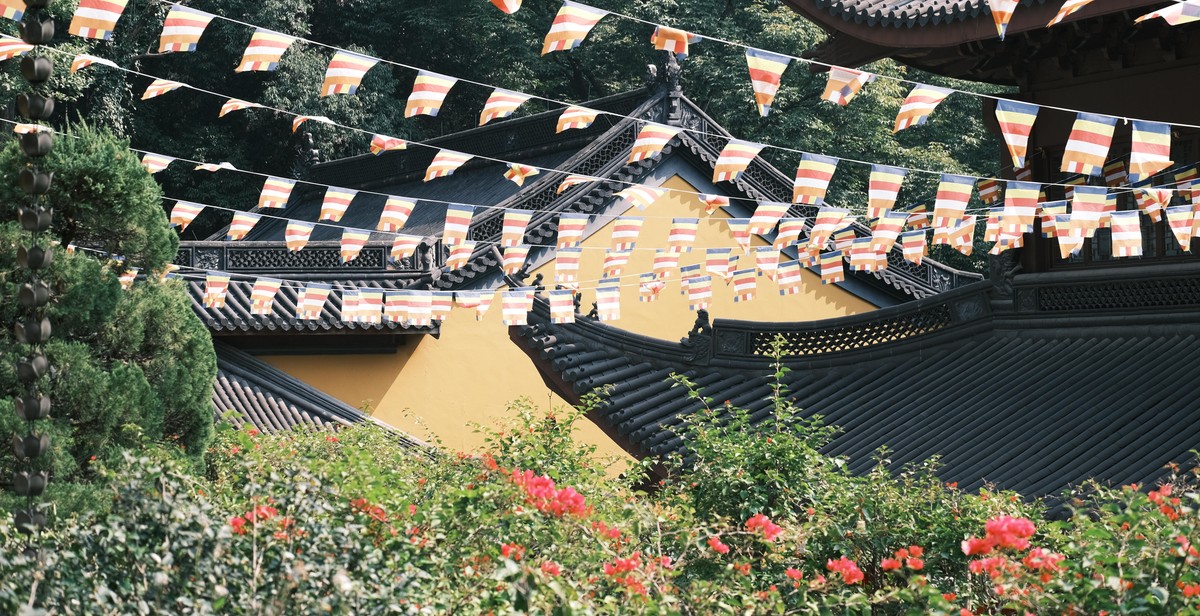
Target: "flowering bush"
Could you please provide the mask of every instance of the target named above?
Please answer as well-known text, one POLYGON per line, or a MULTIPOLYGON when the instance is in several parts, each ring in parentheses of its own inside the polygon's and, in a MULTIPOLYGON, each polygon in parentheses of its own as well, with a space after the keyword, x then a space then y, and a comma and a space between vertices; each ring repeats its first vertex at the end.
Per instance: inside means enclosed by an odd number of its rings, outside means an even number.
POLYGON ((677 465, 651 494, 635 489, 647 479, 633 468, 617 480, 569 438, 578 414, 536 416, 525 407, 519 424, 491 433, 487 450, 474 455, 402 451, 379 429, 365 426, 329 433, 260 434, 223 428, 212 448, 207 476, 194 476, 154 449, 128 455, 123 465, 99 471, 111 506, 98 513, 59 519, 44 539, 46 563, 34 565, 7 519, 0 519, 0 613, 17 613, 30 601, 57 613, 399 614, 576 613, 1047 614, 1200 613, 1199 495, 1175 481, 1152 490, 1094 488, 1065 503, 1076 513, 1048 522, 1037 507, 1003 492, 964 493, 937 480, 932 463, 892 476, 880 468, 864 477, 850 476, 841 462, 815 452, 827 431, 787 425, 695 424, 693 466, 677 465), (738 468, 730 454, 766 461, 782 442, 792 448, 777 466, 750 464, 738 468), (757 489, 722 493, 718 481, 757 483, 757 489))

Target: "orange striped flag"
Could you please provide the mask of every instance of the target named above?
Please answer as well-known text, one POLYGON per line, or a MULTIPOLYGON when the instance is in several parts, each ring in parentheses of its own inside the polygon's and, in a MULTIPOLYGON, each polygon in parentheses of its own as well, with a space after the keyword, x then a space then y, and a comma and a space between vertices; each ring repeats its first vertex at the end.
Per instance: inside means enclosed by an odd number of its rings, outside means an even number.
POLYGON ((654 158, 660 155, 663 149, 682 129, 681 128, 646 122, 642 128, 633 144, 628 163, 631 163, 646 159, 654 158))
POLYGON ((887 211, 893 209, 907 171, 902 168, 877 165, 872 165, 869 181, 868 218, 879 218, 887 211))
POLYGON ((566 177, 560 184, 557 189, 557 194, 560 194, 570 188, 577 185, 596 181, 595 177, 573 174, 566 177))
POLYGON ((1130 157, 1129 170, 1130 179, 1135 182, 1143 180, 1170 166, 1174 162, 1170 159, 1171 149, 1171 125, 1162 123, 1133 120, 1132 125, 1132 145, 1130 157))
POLYGON ((861 71, 838 67, 831 67, 828 72, 828 78, 826 87, 821 97, 824 100, 843 106, 847 105, 857 94, 865 84, 873 80, 875 75, 861 71))
POLYGON ((455 171, 472 158, 473 156, 468 154, 442 149, 436 154, 427 170, 423 181, 427 182, 439 178, 453 175, 455 171))
POLYGON ((750 220, 748 232, 753 235, 764 235, 770 233, 782 217, 786 215, 791 206, 789 203, 769 202, 762 202, 756 208, 750 220))
POLYGON ((1115 211, 1110 214, 1111 226, 1112 256, 1117 257, 1142 257, 1142 234, 1140 220, 1140 213, 1136 211, 1115 211))
POLYGON ((416 201, 395 196, 388 196, 375 230, 386 232, 395 232, 404 227, 415 206, 416 201))
POLYGON ((300 320, 319 320, 332 288, 331 284, 317 283, 309 283, 303 293, 298 299, 296 306, 296 318, 300 320))
POLYGON ((465 242, 474 212, 474 206, 467 204, 448 204, 446 211, 442 240, 445 245, 452 246, 465 242))
POLYGON ((1011 19, 1013 14, 1019 3, 1019 0, 986 0, 991 11, 1000 39, 1004 40, 1008 23, 1011 19))
POLYGON ((743 250, 744 254, 750 254, 750 249, 751 235, 748 231, 750 218, 731 218, 726 221, 730 235, 738 245, 743 250))
POLYGON ((328 66, 320 92, 322 97, 338 94, 356 94, 367 71, 380 61, 378 59, 342 50, 338 50, 328 66))
POLYGON ((238 99, 232 98, 223 104, 219 112, 219 117, 223 117, 229 113, 249 108, 263 108, 261 104, 245 101, 238 99))
POLYGON ((579 247, 573 247, 571 248, 559 248, 555 256, 555 284, 564 285, 569 285, 576 282, 578 278, 578 273, 583 249, 579 247))
POLYGON ((570 289, 555 289, 549 291, 549 304, 552 323, 559 324, 567 324, 575 322, 575 308, 574 303, 575 291, 570 289))
POLYGON ((912 126, 925 124, 929 117, 940 103, 953 91, 951 89, 919 84, 912 89, 903 102, 895 120, 894 133, 912 126))
POLYGON ((207 272, 205 280, 205 287, 203 297, 203 302, 206 308, 215 309, 223 309, 225 305, 226 294, 231 278, 229 274, 218 272, 207 272))
POLYGON ((605 322, 619 320, 620 316, 620 287, 608 281, 601 281, 602 283, 609 282, 603 286, 598 286, 595 292, 596 296, 597 316, 598 320, 605 322))
POLYGON ((1079 253, 1082 248, 1085 239, 1082 233, 1074 227, 1071 216, 1067 214, 1059 214, 1055 216, 1055 226, 1056 231, 1055 236, 1058 242, 1060 251, 1060 258, 1066 259, 1075 254, 1079 253))
POLYGON ((628 263, 629 258, 631 254, 631 250, 620 250, 610 249, 605 252, 602 277, 607 278, 613 278, 621 276, 624 268, 628 263))
POLYGON ((849 212, 847 209, 827 206, 822 206, 818 211, 809 236, 808 247, 810 251, 822 250, 828 242, 834 231, 841 227, 849 212))
POLYGON ((1093 186, 1082 186, 1076 188, 1073 194, 1072 205, 1072 225, 1079 230, 1086 239, 1094 236, 1096 230, 1101 227, 1101 220, 1106 213, 1107 192, 1105 187, 1093 186))
POLYGON ((277 69, 282 56, 296 40, 296 38, 261 28, 257 28, 251 38, 235 71, 238 72, 265 71, 269 72, 277 69))
POLYGON ((979 197, 982 202, 986 205, 990 205, 1000 200, 1000 182, 994 179, 988 178, 980 178, 976 184, 979 197))
MULTIPOLYGON (((87 38, 107 40, 111 39, 116 24, 126 7, 128 0, 80 0, 69 26, 68 31, 72 35, 87 38)), ((24 2, 20 0, 3 0, 0 4, 3 9, 3 16, 18 21, 22 18, 24 2)))
POLYGON ((793 202, 811 205, 815 205, 824 199, 830 182, 835 172, 839 159, 831 157, 805 153, 797 169, 793 189, 793 202))
POLYGON ((516 275, 524 267, 530 248, 527 244, 504 248, 503 255, 502 268, 505 274, 509 276, 516 275))
POLYGON ((885 253, 891 250, 898 239, 908 218, 908 212, 888 211, 880 218, 873 231, 872 238, 872 250, 877 253, 885 253))
POLYGON ((734 288, 734 299, 735 303, 747 301, 751 301, 756 298, 757 276, 756 268, 746 268, 748 269, 737 270, 732 273, 732 281, 734 288))
POLYGON ((907 223, 910 228, 915 229, 924 229, 930 227, 929 215, 926 203, 921 203, 913 206, 907 211, 908 215, 907 223))
POLYGON ((1172 26, 1180 25, 1200 20, 1200 4, 1193 0, 1184 0, 1182 3, 1176 4, 1144 14, 1136 19, 1134 23, 1139 23, 1146 20, 1157 18, 1161 18, 1172 26))
POLYGON ((849 252, 854 242, 858 237, 853 227, 846 227, 835 232, 832 237, 834 249, 849 252))
POLYGON ((263 191, 258 194, 258 207, 266 209, 276 209, 285 207, 288 203, 288 198, 292 197, 292 189, 296 184, 296 180, 288 180, 281 178, 266 178, 263 184, 263 191))
POLYGON ((382 313, 384 309, 384 291, 380 290, 361 288, 358 292, 358 317, 360 322, 371 324, 379 324, 382 320, 382 313))
POLYGON ((627 201, 638 209, 643 210, 666 195, 666 189, 656 188, 640 185, 633 185, 619 192, 614 195, 627 201))
POLYGON ((415 291, 408 291, 407 306, 407 320, 412 325, 422 327, 430 326, 432 321, 432 293, 429 291, 415 291))
POLYGON ((678 269, 679 265, 679 253, 663 249, 656 249, 653 264, 653 272, 656 279, 661 280, 669 279, 673 270, 678 269))
POLYGON ((23 42, 17 39, 0 39, 0 61, 10 59, 27 53, 32 50, 35 46, 23 42))
POLYGON ((177 201, 172 209, 169 222, 171 226, 179 226, 181 232, 199 215, 204 208, 204 205, 180 201, 177 201))
POLYGON ((486 101, 480 116, 479 126, 482 126, 495 119, 507 118, 513 114, 517 108, 530 99, 531 95, 496 88, 486 101))
POLYGON ((793 260, 779 264, 778 277, 776 281, 780 296, 797 295, 801 293, 802 289, 802 266, 799 260, 793 260))
POLYGON ((78 54, 73 59, 69 70, 73 74, 85 67, 95 64, 117 68, 119 67, 113 62, 109 60, 95 56, 86 54, 78 54))
POLYGON ((1149 216, 1153 222, 1157 223, 1162 219, 1164 207, 1168 205, 1174 196, 1172 191, 1169 189, 1147 188, 1139 188, 1135 193, 1134 192, 1138 208, 1149 216))
POLYGON ((307 121, 313 121, 321 123, 334 125, 336 123, 324 116, 294 116, 292 123, 292 132, 294 133, 307 121))
POLYGON ((1063 172, 1099 175, 1102 171, 1110 148, 1117 119, 1113 117, 1084 113, 1078 113, 1067 143, 1060 168, 1063 172))
POLYGON ((340 221, 349 206, 359 191, 333 187, 329 187, 326 191, 318 220, 336 222, 340 221))
POLYGON ((747 48, 746 57, 757 107, 761 116, 766 117, 769 113, 780 84, 781 76, 791 62, 790 57, 752 48, 747 48))
POLYGON ((158 52, 190 52, 195 50, 198 42, 206 28, 213 18, 213 15, 180 5, 176 4, 171 7, 166 17, 160 39, 158 52))
POLYGON ((844 282, 845 278, 843 261, 844 261, 843 253, 841 250, 823 253, 820 256, 820 271, 822 284, 832 284, 840 282, 844 282))
POLYGON ((513 209, 505 209, 502 221, 502 230, 501 247, 511 247, 520 245, 524 243, 524 238, 527 227, 533 215, 533 211, 513 209))
MULTIPOLYGON (((356 289, 342 289, 341 294, 340 319, 344 322, 356 322, 360 320, 359 313, 359 291, 356 289)), ((406 295, 413 293, 410 291, 400 292, 406 295)))
POLYGON ((705 272, 713 276, 727 281, 731 274, 734 265, 738 259, 737 255, 732 254, 732 248, 725 247, 723 248, 710 248, 706 249, 705 272))
POLYGON ((784 218, 779 221, 777 233, 772 246, 777 250, 782 250, 797 243, 800 235, 804 229, 805 218, 784 218))
POLYGON ((282 280, 265 277, 259 277, 254 283, 251 294, 251 314, 262 316, 270 315, 272 312, 274 299, 282 284, 282 280))
POLYGON ((452 246, 446 261, 446 267, 451 271, 457 270, 467 265, 470 258, 476 248, 477 242, 473 241, 463 241, 463 242, 452 246))
POLYGON ((343 263, 349 263, 357 258, 366 244, 370 235, 370 231, 351 228, 344 228, 340 243, 340 255, 343 263))
POLYGON ((521 8, 522 0, 490 0, 493 5, 506 14, 512 14, 516 12, 521 8))
POLYGON ((724 147, 714 167, 713 176, 713 182, 728 181, 732 182, 739 178, 753 160, 765 146, 760 144, 732 139, 724 147))
POLYGON ((699 218, 673 218, 668 234, 667 245, 668 250, 679 253, 690 252, 693 245, 696 239, 699 222, 699 218))
POLYGON ((755 262, 755 266, 760 275, 765 276, 772 281, 776 281, 778 276, 778 268, 780 260, 780 252, 769 246, 760 246, 754 248, 755 262))
POLYGON ((307 244, 315 227, 315 223, 311 223, 293 220, 287 223, 285 234, 285 241, 286 245, 290 251, 295 252, 302 250, 307 244))
POLYGON ((140 100, 146 100, 157 97, 185 86, 186 84, 174 81, 163 79, 154 79, 152 83, 147 87, 140 100))
POLYGON ((615 251, 628 251, 634 248, 644 222, 644 219, 640 217, 633 217, 623 216, 616 219, 613 223, 611 237, 611 248, 615 251))
POLYGON ((688 287, 688 294, 689 310, 694 311, 702 310, 708 308, 712 299, 712 277, 705 275, 692 278, 688 287))
POLYGON ((639 280, 639 301, 649 303, 657 300, 661 292, 665 287, 664 283, 658 280, 657 276, 653 273, 645 273, 640 275, 639 280))
POLYGON ((419 115, 437 116, 444 101, 449 91, 457 82, 457 78, 450 77, 427 71, 421 70, 415 80, 413 89, 408 99, 405 111, 405 117, 409 118, 419 115))
POLYGON ((371 154, 378 156, 385 151, 396 150, 405 150, 407 147, 407 142, 402 139, 387 136, 379 134, 374 134, 369 147, 371 154))
POLYGON ((976 215, 970 215, 965 217, 950 231, 948 243, 954 248, 963 254, 969 256, 973 251, 973 239, 976 222, 976 215))
POLYGON ((560 213, 558 222, 557 243, 557 249, 572 248, 577 247, 581 241, 589 219, 589 215, 584 213, 560 213))
POLYGON ((475 309, 475 317, 477 321, 482 320, 488 311, 493 301, 495 296, 493 291, 475 292, 468 292, 460 291, 456 293, 460 306, 475 309))
POLYGON ((994 242, 999 239, 1000 225, 1000 216, 1003 211, 1003 207, 993 207, 988 209, 988 216, 986 220, 984 233, 982 239, 983 242, 994 242))
POLYGON ((701 199, 704 203, 704 213, 707 215, 711 215, 717 211, 720 207, 726 207, 730 205, 730 201, 729 197, 723 195, 707 194, 702 194, 701 199))
POLYGON ((225 241, 235 241, 243 239, 253 228, 261 218, 259 215, 246 212, 236 212, 227 230, 225 241))
POLYGON ((1015 167, 1025 167, 1029 136, 1040 108, 1033 104, 1001 99, 996 102, 995 114, 1001 131, 1010 153, 1015 167))
POLYGON ((1113 160, 1104 166, 1103 172, 1106 186, 1111 187, 1122 186, 1120 185, 1125 184, 1128 178, 1124 162, 1120 160, 1113 160))
POLYGON ((1166 217, 1169 225, 1183 252, 1190 252, 1194 214, 1193 207, 1190 203, 1166 208, 1166 217))
POLYGON ((608 12, 568 0, 565 0, 557 14, 545 39, 541 55, 556 51, 572 50, 579 46, 591 30, 608 12))
POLYGON ((556 133, 561 133, 566 130, 577 129, 582 129, 590 127, 595 120, 599 112, 579 106, 568 106, 559 117, 556 128, 556 133))
POLYGON ((942 174, 934 205, 933 224, 935 228, 946 228, 957 223, 962 219, 975 184, 975 178, 948 174, 942 174))
POLYGON ((651 43, 656 50, 672 52, 676 54, 679 60, 686 59, 689 53, 689 44, 699 43, 700 37, 681 30, 664 26, 656 26, 651 37, 651 43))
POLYGON ((849 248, 838 248, 841 252, 849 254, 849 263, 852 271, 860 271, 864 272, 875 271, 875 267, 876 263, 874 253, 871 248, 872 241, 870 237, 854 237, 850 243, 849 248))
POLYGON ((1000 235, 1019 235, 1033 232, 1040 191, 1040 183, 1009 181, 1005 191, 1004 209, 1000 218, 1000 235))
POLYGON ((518 186, 523 186, 524 181, 528 178, 540 173, 538 169, 532 166, 518 163, 510 163, 504 175, 505 178, 513 182, 518 186))
POLYGON ((411 257, 422 241, 421 237, 402 234, 398 234, 393 241, 389 256, 392 259, 398 261, 411 257))
POLYGON ((1067 214, 1067 201, 1055 201, 1041 203, 1041 232, 1043 237, 1048 238, 1052 238, 1057 237, 1056 225, 1057 223, 1057 216, 1067 214))
POLYGON ((178 159, 158 154, 147 153, 142 157, 141 164, 149 174, 154 174, 167 168, 173 162, 178 159))
POLYGON ((920 265, 923 257, 927 253, 926 238, 926 232, 923 230, 915 230, 902 233, 900 241, 902 246, 903 257, 908 261, 916 265, 920 265))
POLYGON ((1054 17, 1046 26, 1051 27, 1060 23, 1067 17, 1089 4, 1094 0, 1066 0, 1054 17))

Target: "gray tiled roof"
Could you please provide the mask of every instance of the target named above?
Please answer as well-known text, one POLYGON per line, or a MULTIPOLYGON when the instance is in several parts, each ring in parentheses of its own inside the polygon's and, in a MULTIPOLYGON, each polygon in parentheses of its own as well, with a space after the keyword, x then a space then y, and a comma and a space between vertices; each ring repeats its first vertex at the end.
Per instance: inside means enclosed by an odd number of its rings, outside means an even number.
MULTIPOLYGON (((371 422, 383 426, 361 412, 319 391, 254 357, 222 342, 214 341, 214 347, 217 354, 218 370, 214 385, 212 402, 214 413, 218 419, 228 419, 237 429, 250 424, 263 432, 302 429, 327 429, 364 422, 371 422)), ((399 442, 409 447, 426 446, 422 442, 407 435, 392 431, 399 442)))
POLYGON ((546 306, 539 301, 527 327, 510 328, 510 337, 528 353, 547 381, 569 400, 597 388, 608 388, 607 401, 592 417, 634 455, 663 455, 684 447, 673 428, 701 406, 667 378, 673 373, 688 376, 717 406, 729 401, 761 419, 770 412, 771 365, 760 351, 776 333, 787 339, 789 373, 785 379, 790 398, 808 415, 819 415, 842 430, 827 449, 830 454, 847 456, 853 471, 867 471, 877 450, 886 445, 893 468, 939 455, 942 478, 970 491, 990 483, 1031 495, 1053 495, 1090 477, 1115 484, 1152 483, 1165 475, 1168 462, 1188 463, 1200 437, 1200 400, 1189 385, 1200 379, 1200 348, 1200 262, 1177 266, 1144 266, 1107 271, 1016 276, 1014 296, 1002 296, 986 282, 907 305, 819 323, 773 324, 714 321, 712 336, 698 335, 681 344, 638 336, 585 318, 572 325, 551 325, 546 306))
MULTIPOLYGON (((874 26, 909 27, 944 24, 964 21, 982 16, 990 18, 990 11, 986 0, 793 0, 793 3, 809 2, 837 17, 874 26)), ((1045 4, 1045 0, 1022 0, 1021 6, 1045 4)))

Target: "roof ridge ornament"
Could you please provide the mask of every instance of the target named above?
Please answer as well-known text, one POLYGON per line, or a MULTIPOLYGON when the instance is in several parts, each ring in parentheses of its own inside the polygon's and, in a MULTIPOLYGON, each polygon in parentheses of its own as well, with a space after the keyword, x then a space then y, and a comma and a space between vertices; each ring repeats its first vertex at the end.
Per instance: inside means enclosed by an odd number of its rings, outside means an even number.
POLYGON ((681 84, 682 67, 676 53, 661 50, 659 63, 647 65, 648 73, 647 88, 654 93, 664 92, 667 96, 663 99, 667 105, 665 116, 665 124, 673 126, 681 126, 682 113, 681 100, 683 95, 681 84))

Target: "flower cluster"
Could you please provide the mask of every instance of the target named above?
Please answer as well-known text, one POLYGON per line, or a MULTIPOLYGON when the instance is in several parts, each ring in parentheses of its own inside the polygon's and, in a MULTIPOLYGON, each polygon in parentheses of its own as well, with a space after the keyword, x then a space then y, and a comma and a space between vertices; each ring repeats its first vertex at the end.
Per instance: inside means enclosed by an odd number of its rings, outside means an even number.
POLYGON ((985 538, 969 538, 962 542, 963 553, 969 556, 990 554, 994 548, 1002 548, 1018 550, 1024 550, 1030 547, 1029 539, 1034 533, 1036 529, 1034 525, 1030 520, 1023 518, 1015 518, 1005 515, 990 519, 985 526, 985 538))
POLYGON ((722 542, 719 536, 710 536, 707 541, 708 545, 716 552, 723 555, 728 553, 730 550, 729 546, 722 542))
POLYGON ((900 548, 894 552, 894 557, 890 558, 885 558, 881 560, 880 566, 883 571, 894 571, 906 567, 911 570, 915 571, 919 571, 924 568, 923 553, 923 547, 913 545, 906 548, 900 548))
POLYGON ((848 585, 852 585, 860 582, 864 579, 864 575, 856 563, 843 556, 836 560, 829 560, 826 565, 827 569, 832 572, 841 574, 843 582, 848 585))
POLYGON ((501 556, 516 561, 520 561, 524 555, 526 550, 524 546, 514 543, 506 543, 501 545, 501 556))
POLYGON ((781 527, 775 524, 767 517, 760 513, 749 518, 745 524, 746 529, 751 532, 760 532, 767 541, 774 541, 783 532, 781 527))
POLYGON ((379 522, 388 522, 388 517, 385 510, 380 505, 373 505, 363 498, 359 498, 351 501, 351 508, 356 512, 361 513, 379 522))
POLYGON ((530 469, 523 472, 513 471, 511 475, 512 482, 522 488, 526 495, 526 503, 544 513, 548 513, 558 517, 570 514, 581 517, 588 515, 589 511, 584 497, 573 488, 569 487, 559 489, 551 478, 545 475, 537 476, 530 469))
POLYGON ((253 528, 262 526, 269 521, 275 519, 274 525, 275 529, 271 534, 275 539, 286 540, 290 537, 298 537, 303 536, 304 532, 295 528, 294 521, 288 517, 278 517, 278 509, 268 505, 259 505, 242 515, 233 517, 228 521, 234 535, 245 535, 253 528))
POLYGON ((1177 497, 1171 497, 1173 489, 1171 485, 1162 485, 1157 489, 1149 492, 1147 495, 1150 501, 1159 507, 1159 511, 1171 521, 1175 521, 1179 519, 1180 515, 1178 509, 1182 501, 1177 497))

